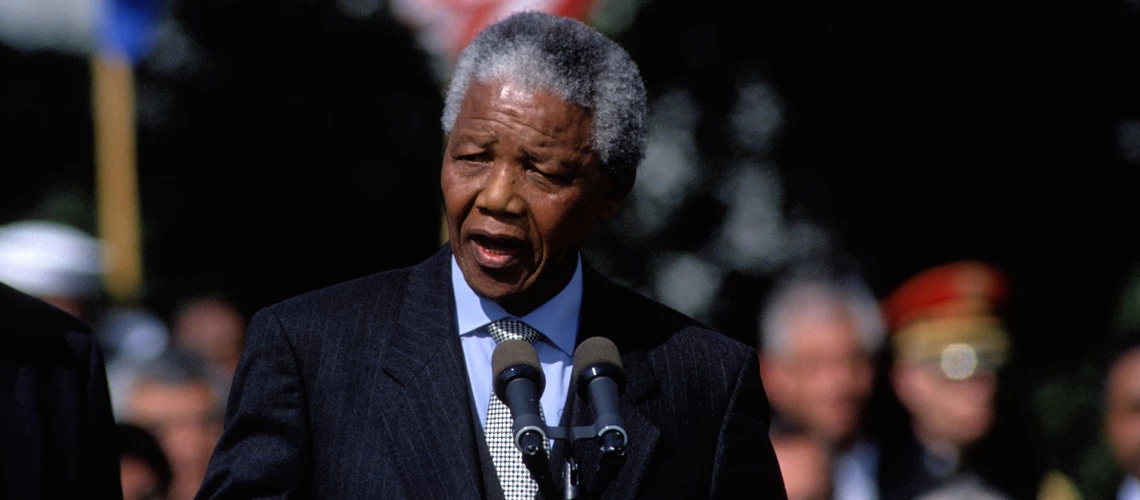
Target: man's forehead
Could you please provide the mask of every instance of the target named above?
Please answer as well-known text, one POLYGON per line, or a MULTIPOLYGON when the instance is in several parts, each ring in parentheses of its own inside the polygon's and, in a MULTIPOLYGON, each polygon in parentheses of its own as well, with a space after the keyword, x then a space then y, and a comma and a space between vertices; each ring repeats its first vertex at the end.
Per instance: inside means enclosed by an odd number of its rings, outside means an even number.
POLYGON ((485 79, 472 79, 464 92, 464 104, 472 94, 484 94, 479 97, 486 98, 490 97, 500 101, 511 102, 528 102, 540 97, 552 99, 556 102, 579 109, 589 116, 592 112, 589 107, 583 105, 571 99, 556 87, 538 82, 533 82, 518 78, 503 78, 498 77, 485 79))
POLYGON ((486 145, 496 141, 498 126, 505 124, 526 136, 532 147, 565 147, 584 148, 592 146, 592 116, 589 110, 571 103, 554 93, 541 88, 533 89, 524 88, 508 82, 493 81, 475 83, 468 89, 452 137, 475 145, 486 145))
POLYGON ((858 344, 859 338, 858 326, 850 315, 842 314, 802 314, 796 316, 790 324, 788 335, 788 344, 804 346, 827 345, 841 345, 845 347, 849 344, 858 344))
POLYGON ((870 359, 870 355, 863 348, 855 334, 812 332, 792 336, 776 357, 788 363, 807 362, 822 360, 837 360, 870 359))
POLYGON ((1112 397, 1113 393, 1117 392, 1121 389, 1127 388, 1134 392, 1140 393, 1140 348, 1135 348, 1119 357, 1117 361, 1113 364, 1108 379, 1109 396, 1112 397))
POLYGON ((493 88, 497 88, 498 94, 498 98, 502 100, 529 100, 534 99, 536 94, 538 93, 538 89, 524 87, 522 85, 506 81, 498 85, 489 85, 493 88))

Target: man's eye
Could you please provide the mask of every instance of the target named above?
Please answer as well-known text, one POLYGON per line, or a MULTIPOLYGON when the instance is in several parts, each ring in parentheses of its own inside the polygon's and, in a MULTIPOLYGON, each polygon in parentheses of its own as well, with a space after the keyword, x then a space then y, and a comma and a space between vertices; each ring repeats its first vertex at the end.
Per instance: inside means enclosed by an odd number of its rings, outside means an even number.
POLYGON ((556 174, 548 172, 546 172, 539 170, 540 174, 546 179, 556 184, 563 185, 567 185, 571 183, 572 179, 568 176, 560 174, 556 174))
POLYGON ((458 159, 462 161, 472 162, 479 163, 488 163, 491 159, 489 153, 485 152, 480 152, 478 153, 473 153, 460 155, 458 159))
POLYGON ((548 168, 546 169, 533 165, 528 165, 528 170, 529 170, 538 174, 545 179, 558 184, 567 184, 571 182, 572 178, 568 175, 552 171, 548 168))

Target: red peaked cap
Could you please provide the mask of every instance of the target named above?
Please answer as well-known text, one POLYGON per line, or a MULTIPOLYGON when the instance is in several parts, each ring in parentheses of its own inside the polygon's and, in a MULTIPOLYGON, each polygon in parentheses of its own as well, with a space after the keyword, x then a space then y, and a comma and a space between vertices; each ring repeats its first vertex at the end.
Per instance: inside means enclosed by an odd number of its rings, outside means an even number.
POLYGON ((991 314, 1007 298, 1008 284, 1005 274, 994 265, 975 261, 961 261, 934 267, 921 272, 901 284, 883 301, 883 310, 890 330, 895 331, 917 320, 939 317, 991 314))

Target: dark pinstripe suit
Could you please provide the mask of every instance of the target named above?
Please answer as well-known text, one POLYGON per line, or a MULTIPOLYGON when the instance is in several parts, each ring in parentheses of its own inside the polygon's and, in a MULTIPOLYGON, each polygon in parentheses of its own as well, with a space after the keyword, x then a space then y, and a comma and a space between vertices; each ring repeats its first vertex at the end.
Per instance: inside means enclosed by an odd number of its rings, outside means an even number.
POLYGON ((47 499, 66 498, 121 499, 118 445, 115 441, 114 424, 102 352, 89 327, 74 317, 36 298, 0 283, 0 499, 47 499))
MULTIPOLYGON (((213 455, 200 498, 495 498, 500 496, 473 408, 456 322, 450 278, 450 251, 446 245, 435 256, 414 267, 380 273, 296 297, 261 311, 252 319, 248 344, 233 382, 224 433, 213 455)), ((617 343, 629 378, 619 406, 630 436, 627 461, 605 491, 605 498, 728 498, 746 492, 753 498, 785 498, 783 486, 768 436, 769 409, 761 386, 754 352, 747 346, 699 326, 679 314, 611 283, 586 265, 579 340, 601 334, 617 343)), ((592 420, 589 409, 571 394, 563 424, 585 425, 592 420)), ((590 484, 596 462, 594 446, 576 446, 584 486, 590 484)), ((566 450, 556 445, 551 463, 559 464, 566 450)))

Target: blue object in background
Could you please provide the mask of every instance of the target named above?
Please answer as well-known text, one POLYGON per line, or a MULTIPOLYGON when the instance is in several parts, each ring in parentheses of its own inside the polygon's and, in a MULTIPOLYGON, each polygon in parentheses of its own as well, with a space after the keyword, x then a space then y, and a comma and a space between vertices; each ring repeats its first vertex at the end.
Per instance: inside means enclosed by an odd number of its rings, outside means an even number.
POLYGON ((144 58, 153 45, 156 37, 157 28, 165 7, 165 0, 104 0, 104 9, 101 20, 99 49, 101 53, 120 56, 133 63, 144 58))

